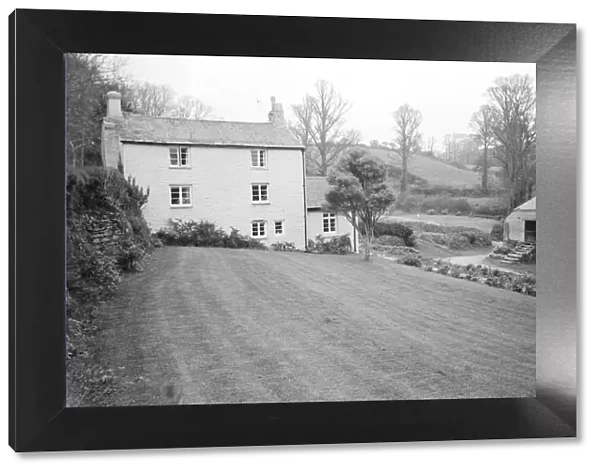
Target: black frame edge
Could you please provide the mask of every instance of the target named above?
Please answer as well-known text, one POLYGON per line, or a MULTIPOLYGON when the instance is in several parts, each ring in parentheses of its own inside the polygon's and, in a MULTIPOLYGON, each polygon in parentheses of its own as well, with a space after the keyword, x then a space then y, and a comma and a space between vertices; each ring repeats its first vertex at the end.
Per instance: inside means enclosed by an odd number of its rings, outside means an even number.
MULTIPOLYGON (((357 443, 510 438, 576 437, 575 397, 560 403, 561 389, 545 391, 539 398, 450 401, 431 401, 274 405, 146 407, 91 409, 64 409, 64 387, 56 386, 65 376, 55 376, 64 362, 64 347, 53 347, 48 341, 64 340, 64 325, 41 321, 39 314, 14 305, 27 300, 18 292, 23 284, 43 285, 56 272, 56 261, 64 258, 64 247, 50 258, 47 254, 15 251, 39 242, 28 223, 18 218, 29 202, 38 200, 45 211, 41 218, 46 227, 47 249, 64 242, 64 228, 58 231, 47 225, 56 225, 58 184, 49 185, 43 180, 64 178, 64 165, 49 161, 41 171, 19 163, 16 157, 33 156, 22 151, 43 150, 54 159, 64 145, 52 137, 65 128, 59 117, 64 111, 64 101, 51 96, 57 79, 52 77, 27 96, 18 96, 18 85, 37 59, 47 66, 48 77, 59 68, 43 54, 60 54, 64 51, 116 52, 110 38, 77 38, 81 28, 95 15, 113 19, 122 26, 132 12, 65 12, 58 10, 16 10, 9 19, 10 121, 11 125, 9 145, 10 200, 9 220, 9 312, 10 349, 9 442, 15 451, 45 451, 175 447, 357 443), (25 172, 41 186, 27 199, 18 183, 25 172), (17 260, 20 267, 37 269, 44 263, 53 268, 36 279, 24 269, 17 273, 17 260), (208 431, 190 425, 191 418, 204 418, 219 427, 208 431), (40 108, 41 119, 18 113, 20 104, 40 108), (23 62, 22 42, 33 48, 23 62), (67 27, 78 18, 87 18, 76 28, 67 27), (33 368, 35 380, 20 377, 33 368), (48 127, 48 117, 58 119, 59 124, 48 127), (88 48, 103 41, 106 47, 94 50, 88 48), (319 435, 312 430, 316 424, 325 428, 319 435), (38 143, 31 143, 31 130, 35 130, 38 143), (35 328, 34 344, 31 339, 34 321, 42 326, 35 328), (130 423, 134 420, 142 421, 137 429, 130 423), (396 429, 390 429, 390 420, 395 420, 396 429), (327 425, 345 419, 346 423, 327 425), (134 442, 124 442, 130 436, 134 442), (182 432, 173 436, 174 429, 182 432)), ((540 59, 546 58, 576 26, 572 25, 463 22, 428 21, 445 34, 457 30, 457 39, 432 53, 433 43, 409 51, 409 58, 470 57, 479 60, 508 60, 511 54, 521 59, 533 59, 529 50, 515 51, 514 41, 503 50, 489 43, 490 38, 497 40, 509 31, 548 33, 552 38, 540 59), (476 49, 468 42, 469 33, 489 41, 476 49)), ((251 45, 225 44, 221 50, 225 55, 262 50, 263 55, 288 55, 285 50, 302 51, 298 45, 271 46, 268 37, 260 37, 251 45)), ((226 15, 176 15, 189 21, 219 24, 232 18, 226 15)), ((312 27, 327 21, 340 26, 346 19, 283 17, 286 24, 292 20, 312 27)), ((50 294, 65 281, 59 279, 44 286, 46 305, 55 309, 65 305, 50 294)), ((142 36, 123 43, 119 47, 135 51, 146 50, 156 44, 142 36)), ((385 30, 395 24, 418 26, 418 20, 382 20, 385 27, 379 37, 394 37, 394 32, 385 30)), ((265 24, 282 20, 275 17, 242 17, 237 18, 265 24)), ((339 46, 333 43, 322 57, 341 57, 339 46)), ((169 21, 166 13, 139 14, 157 21, 169 21)), ((115 38, 123 42, 122 29, 116 28, 115 38)), ((310 45, 304 48, 307 55, 315 49, 310 45)), ((403 53, 388 54, 388 59, 403 53)), ((353 54, 365 54, 368 48, 353 54)))

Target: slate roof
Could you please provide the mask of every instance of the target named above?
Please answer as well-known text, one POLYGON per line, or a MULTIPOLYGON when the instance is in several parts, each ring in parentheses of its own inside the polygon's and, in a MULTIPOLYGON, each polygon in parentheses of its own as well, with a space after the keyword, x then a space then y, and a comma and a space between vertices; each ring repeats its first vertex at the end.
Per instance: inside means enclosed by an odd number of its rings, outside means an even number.
POLYGON ((144 116, 127 113, 123 113, 123 119, 106 119, 116 124, 121 141, 130 142, 182 144, 201 144, 217 146, 225 146, 229 145, 303 149, 302 145, 287 128, 277 127, 269 122, 260 123, 205 120, 192 120, 173 118, 144 116))
POLYGON ((325 195, 330 188, 329 184, 327 182, 325 177, 311 177, 306 177, 306 190, 307 208, 309 209, 313 208, 317 209, 322 207, 325 202, 325 195))

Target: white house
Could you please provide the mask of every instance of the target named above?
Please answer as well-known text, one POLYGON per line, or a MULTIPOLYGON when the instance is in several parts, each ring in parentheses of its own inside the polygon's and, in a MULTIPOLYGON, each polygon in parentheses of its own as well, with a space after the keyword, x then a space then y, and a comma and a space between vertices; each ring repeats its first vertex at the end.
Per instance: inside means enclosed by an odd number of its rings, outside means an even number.
POLYGON ((154 231, 167 225, 169 219, 208 220, 227 230, 234 226, 243 234, 262 239, 268 245, 278 241, 293 242, 297 248, 304 249, 307 241, 306 222, 304 147, 285 126, 282 106, 273 99, 268 122, 256 123, 149 117, 122 112, 119 92, 109 92, 107 114, 102 125, 102 155, 105 166, 121 168, 124 175, 134 177, 138 185, 150 189, 149 199, 144 209, 146 220, 154 231))
POLYGON ((536 243, 536 197, 535 197, 516 208, 514 210, 505 220, 504 237, 507 240, 531 243, 536 243))

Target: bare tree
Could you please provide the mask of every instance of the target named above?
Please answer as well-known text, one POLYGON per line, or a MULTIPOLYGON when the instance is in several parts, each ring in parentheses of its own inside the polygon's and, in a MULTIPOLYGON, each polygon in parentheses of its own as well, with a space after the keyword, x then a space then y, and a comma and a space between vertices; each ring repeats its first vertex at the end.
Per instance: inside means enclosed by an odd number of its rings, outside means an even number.
POLYGON ((413 108, 409 104, 404 104, 397 109, 392 115, 396 125, 395 130, 397 134, 396 141, 398 145, 397 151, 402 160, 402 171, 401 192, 404 193, 408 188, 408 160, 417 150, 419 146, 420 136, 418 129, 422 121, 422 116, 421 112, 413 108))
POLYGON ((494 130, 496 126, 496 122, 497 114, 493 107, 489 105, 482 105, 476 113, 472 115, 470 126, 474 133, 473 139, 480 145, 483 146, 482 165, 482 176, 481 185, 484 190, 488 190, 488 153, 489 149, 495 142, 494 130))
POLYGON ((127 79, 122 73, 122 68, 126 63, 126 58, 99 54, 71 53, 66 55, 67 107, 67 159, 69 164, 77 166, 100 163, 100 133, 102 120, 106 113, 106 93, 111 90, 124 90, 127 79))
POLYGON ((301 103, 291 106, 298 121, 293 130, 307 148, 306 158, 316 169, 320 175, 326 176, 330 166, 334 164, 344 151, 359 142, 360 138, 359 132, 355 130, 343 131, 344 119, 351 106, 335 89, 331 83, 320 79, 315 85, 315 95, 306 95, 301 103), (309 147, 315 147, 315 152, 308 152, 309 147))
POLYGON ((310 145, 311 135, 310 131, 313 123, 313 114, 312 97, 307 94, 301 103, 292 105, 292 109, 298 121, 291 126, 291 130, 304 146, 310 145))
POLYGON ((435 138, 432 136, 427 139, 427 149, 430 154, 433 155, 433 151, 435 144, 435 138))
POLYGON ((207 105, 198 98, 190 95, 185 95, 177 98, 171 112, 174 117, 181 118, 199 120, 209 119, 214 117, 214 109, 210 106, 207 105))
POLYGON ((316 148, 312 145, 310 132, 313 121, 313 115, 312 98, 307 94, 299 104, 292 105, 292 109, 297 119, 297 123, 290 123, 289 127, 292 132, 301 142, 305 148, 305 157, 307 164, 316 167, 316 148))
POLYGON ((135 112, 143 115, 156 117, 167 116, 172 113, 175 94, 169 86, 165 85, 159 85, 148 82, 134 82, 131 86, 131 100, 135 112))
POLYGON ((535 103, 536 99, 531 77, 527 75, 512 75, 514 76, 497 78, 494 85, 488 89, 488 94, 493 104, 496 116, 495 118, 494 135, 502 152, 497 154, 496 158, 503 164, 510 186, 509 211, 524 202, 528 194, 528 186, 530 186, 531 174, 535 168, 535 146, 536 140, 535 103))

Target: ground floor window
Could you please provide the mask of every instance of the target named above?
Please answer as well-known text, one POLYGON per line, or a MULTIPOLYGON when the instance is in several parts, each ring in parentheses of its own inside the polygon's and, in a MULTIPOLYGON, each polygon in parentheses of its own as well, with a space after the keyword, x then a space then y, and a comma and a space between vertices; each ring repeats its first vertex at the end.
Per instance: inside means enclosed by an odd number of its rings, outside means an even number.
POLYGON ((191 186, 177 185, 179 186, 170 186, 170 202, 172 207, 191 206, 191 186))
POLYGON ((266 237, 266 222, 264 221, 255 221, 253 222, 252 223, 252 237, 257 238, 266 237))
POLYGON ((284 232, 284 222, 280 220, 274 222, 274 231, 275 235, 282 235, 284 232))
POLYGON ((323 232, 326 233, 332 233, 336 232, 336 214, 334 213, 323 213, 323 232))

